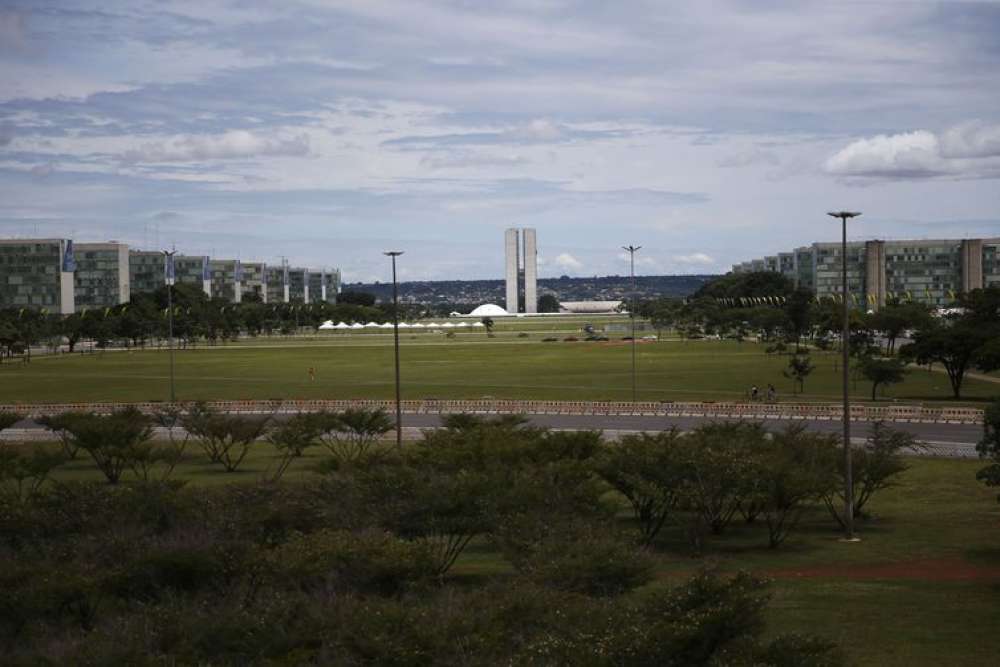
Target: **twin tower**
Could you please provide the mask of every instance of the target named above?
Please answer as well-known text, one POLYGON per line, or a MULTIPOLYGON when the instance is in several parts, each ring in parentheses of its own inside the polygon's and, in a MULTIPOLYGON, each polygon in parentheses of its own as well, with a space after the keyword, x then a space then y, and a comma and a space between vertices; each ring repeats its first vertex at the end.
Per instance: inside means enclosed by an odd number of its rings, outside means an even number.
POLYGON ((537 257, 536 232, 534 228, 521 229, 511 228, 505 231, 505 249, 506 309, 509 314, 537 312, 537 257))

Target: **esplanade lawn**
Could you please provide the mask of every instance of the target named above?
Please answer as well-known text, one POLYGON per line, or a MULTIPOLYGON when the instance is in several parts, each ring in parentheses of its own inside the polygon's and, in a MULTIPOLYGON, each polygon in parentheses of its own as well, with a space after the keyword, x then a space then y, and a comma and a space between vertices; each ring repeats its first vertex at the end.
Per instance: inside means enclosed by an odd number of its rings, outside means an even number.
MULTIPOLYGON (((481 332, 446 334, 401 332, 401 369, 403 398, 508 398, 560 400, 627 400, 631 398, 631 343, 614 334, 609 341, 584 341, 580 331, 528 331, 499 328, 492 338, 481 332)), ((175 351, 176 392, 179 399, 391 398, 393 394, 393 350, 391 333, 339 333, 327 335, 253 338, 213 346, 204 344, 175 351)), ((783 376, 790 356, 765 353, 765 343, 674 339, 637 343, 638 400, 741 400, 754 383, 764 391, 769 383, 776 387, 779 400, 832 401, 840 396, 838 353, 812 351, 815 368, 798 396, 793 395, 791 380, 783 376)), ((0 365, 0 403, 164 400, 168 397, 169 355, 165 347, 36 356, 28 364, 17 362, 0 365)), ((951 401, 951 389, 943 369, 913 368, 903 383, 889 387, 879 399, 912 402, 951 401)), ((1000 393, 1000 384, 970 377, 963 386, 963 400, 972 403, 1000 393)), ((859 376, 851 385, 857 399, 870 399, 872 385, 859 376)))

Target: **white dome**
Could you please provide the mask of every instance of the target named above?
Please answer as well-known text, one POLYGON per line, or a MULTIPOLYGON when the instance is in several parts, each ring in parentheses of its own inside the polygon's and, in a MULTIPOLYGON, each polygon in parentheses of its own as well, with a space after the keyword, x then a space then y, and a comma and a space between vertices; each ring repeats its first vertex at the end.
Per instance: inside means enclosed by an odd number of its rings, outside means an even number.
POLYGON ((484 304, 474 309, 469 315, 473 317, 483 317, 504 316, 508 315, 507 311, 498 305, 492 304, 484 304))

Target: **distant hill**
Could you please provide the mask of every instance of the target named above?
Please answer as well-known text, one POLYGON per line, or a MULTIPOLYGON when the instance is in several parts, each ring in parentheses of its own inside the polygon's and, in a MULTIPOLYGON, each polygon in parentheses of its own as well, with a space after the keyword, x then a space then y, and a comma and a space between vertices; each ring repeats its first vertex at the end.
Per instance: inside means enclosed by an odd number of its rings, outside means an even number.
MULTIPOLYGON (((421 281, 403 282, 399 284, 400 302, 429 305, 442 304, 479 305, 485 303, 495 303, 502 306, 505 298, 505 282, 501 280, 455 280, 451 281, 421 281)), ((554 294, 560 301, 619 300, 630 298, 631 282, 629 276, 573 277, 538 279, 538 294, 554 294)), ((691 295, 708 282, 718 277, 717 275, 692 275, 636 276, 637 298, 642 299, 661 297, 683 297, 691 295)), ((392 293, 392 283, 345 283, 342 289, 375 294, 379 301, 391 300, 392 293)))

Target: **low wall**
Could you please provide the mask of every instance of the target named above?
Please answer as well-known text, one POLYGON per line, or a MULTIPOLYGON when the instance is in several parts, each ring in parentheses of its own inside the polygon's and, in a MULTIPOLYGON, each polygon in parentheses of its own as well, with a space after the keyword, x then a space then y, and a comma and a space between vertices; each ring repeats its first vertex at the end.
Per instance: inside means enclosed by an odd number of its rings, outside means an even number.
MULTIPOLYGON (((771 419, 841 420, 844 408, 838 404, 699 402, 595 402, 500 400, 403 400, 401 407, 403 412, 409 414, 445 414, 456 413, 639 416, 735 418, 760 420, 771 419)), ((973 408, 897 405, 877 406, 857 405, 851 407, 851 420, 856 421, 874 421, 967 424, 982 424, 984 411, 973 408)), ((269 413, 285 414, 325 410, 340 411, 350 408, 381 408, 391 413, 396 409, 393 400, 355 399, 351 400, 311 400, 207 401, 207 405, 223 411, 237 413, 269 413)), ((74 410, 107 413, 130 405, 148 413, 168 407, 186 410, 193 402, 142 402, 129 403, 4 404, 0 406, 0 412, 17 412, 30 416, 52 415, 74 410)))

